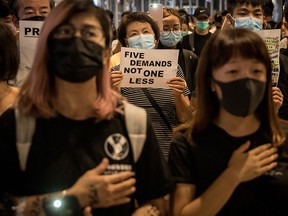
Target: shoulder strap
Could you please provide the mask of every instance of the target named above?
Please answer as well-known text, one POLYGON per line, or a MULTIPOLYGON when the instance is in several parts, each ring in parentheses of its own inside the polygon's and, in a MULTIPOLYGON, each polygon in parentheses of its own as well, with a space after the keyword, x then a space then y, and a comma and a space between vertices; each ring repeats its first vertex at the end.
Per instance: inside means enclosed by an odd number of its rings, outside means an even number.
POLYGON ((124 106, 125 118, 126 126, 131 143, 133 153, 134 161, 135 162, 137 162, 141 154, 144 144, 146 140, 147 126, 147 114, 145 109, 141 108, 130 103, 126 101, 123 101, 124 106))
POLYGON ((190 33, 192 34, 189 34, 189 43, 192 51, 194 52, 195 49, 194 44, 194 33, 190 33))
POLYGON ((143 92, 147 98, 150 102, 151 104, 155 109, 167 127, 170 131, 172 131, 172 127, 171 125, 164 114, 162 110, 158 104, 150 93, 147 88, 141 88, 143 92))
POLYGON ((23 171, 26 169, 26 165, 27 159, 29 152, 35 128, 35 118, 27 116, 25 116, 17 107, 15 110, 16 130, 16 143, 20 165, 21 170, 23 171))

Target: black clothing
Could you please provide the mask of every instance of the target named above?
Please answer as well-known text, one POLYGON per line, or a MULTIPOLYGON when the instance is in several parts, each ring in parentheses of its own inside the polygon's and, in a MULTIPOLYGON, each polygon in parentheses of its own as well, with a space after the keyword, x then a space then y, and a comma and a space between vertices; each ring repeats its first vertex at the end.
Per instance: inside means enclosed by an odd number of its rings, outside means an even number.
POLYGON ((267 25, 266 29, 275 29, 277 25, 277 22, 276 22, 272 20, 271 21, 267 21, 267 25))
MULTIPOLYGON (((9 192, 15 195, 31 195, 49 193, 69 188, 76 182, 76 180, 88 170, 97 166, 105 156, 110 162, 105 174, 115 173, 127 170, 133 170, 136 174, 136 193, 132 196, 140 203, 162 196, 170 192, 171 186, 168 170, 149 120, 147 127, 147 137, 140 157, 135 165, 131 146, 126 129, 124 115, 117 114, 113 119, 96 122, 94 118, 78 121, 61 116, 49 119, 37 118, 36 123, 35 132, 29 154, 25 172, 20 171, 18 156, 16 147, 15 130, 15 117, 14 110, 10 109, 0 116, 0 169, 2 174, 0 180, 0 193, 9 192), (113 157, 119 149, 114 147, 121 144, 120 158, 113 157)), ((132 199, 131 203, 105 209, 94 209, 94 215, 125 215, 130 216, 134 209, 134 201, 132 199)))
MULTIPOLYGON (((251 148, 267 143, 271 143, 271 136, 265 126, 262 126, 253 134, 241 137, 234 137, 226 133, 226 131, 211 123, 203 133, 192 136, 194 141, 187 141, 183 134, 178 133, 172 142, 168 162, 171 173, 176 183, 183 183, 196 185, 196 197, 200 196, 226 168, 233 152, 235 150, 247 141, 251 140, 251 148)), ((226 216, 253 216, 257 215, 276 216, 284 215, 280 212, 287 212, 288 197, 287 158, 280 158, 278 167, 273 170, 253 180, 240 184, 233 193, 230 199, 217 215, 226 216)))
POLYGON ((279 77, 278 86, 282 93, 284 98, 283 99, 283 103, 278 112, 279 117, 283 119, 288 120, 288 49, 285 49, 281 48, 280 51, 280 72, 279 77))
MULTIPOLYGON (((189 89, 191 94, 193 94, 193 92, 195 92, 196 85, 195 82, 195 75, 198 63, 198 57, 194 52, 190 50, 184 49, 182 43, 180 42, 178 43, 177 43, 176 47, 179 51, 178 59, 178 63, 183 71, 187 85, 187 86, 189 89)), ((159 49, 168 49, 162 45, 161 41, 159 41, 158 48, 159 49)), ((191 97, 191 95, 188 96, 191 97)))
POLYGON ((207 41, 208 41, 212 34, 211 32, 207 32, 209 33, 205 35, 200 35, 195 32, 197 31, 194 31, 193 36, 188 34, 189 35, 184 36, 182 40, 182 44, 184 49, 192 50, 199 58, 201 53, 201 52, 206 42, 207 41), (193 39, 195 40, 192 42, 188 40, 192 40, 193 39), (194 47, 191 47, 191 45, 192 43, 194 47))

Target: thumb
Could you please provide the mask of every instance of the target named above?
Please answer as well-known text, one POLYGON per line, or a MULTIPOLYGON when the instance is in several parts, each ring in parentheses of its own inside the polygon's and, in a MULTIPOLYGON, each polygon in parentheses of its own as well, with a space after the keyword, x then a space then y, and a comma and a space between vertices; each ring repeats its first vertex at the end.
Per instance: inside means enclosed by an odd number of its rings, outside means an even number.
POLYGON ((241 153, 243 153, 247 151, 250 146, 251 142, 249 140, 247 141, 243 144, 237 149, 236 148, 236 152, 241 153))
POLYGON ((99 165, 95 168, 94 169, 96 173, 100 175, 101 174, 105 171, 109 164, 109 160, 107 158, 103 158, 99 165))

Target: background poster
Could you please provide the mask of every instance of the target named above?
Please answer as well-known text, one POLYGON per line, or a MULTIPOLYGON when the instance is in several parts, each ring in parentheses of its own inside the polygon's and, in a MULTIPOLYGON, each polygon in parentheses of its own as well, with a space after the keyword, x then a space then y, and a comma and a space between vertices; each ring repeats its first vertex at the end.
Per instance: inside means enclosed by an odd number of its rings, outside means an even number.
POLYGON ((30 71, 33 62, 38 41, 40 32, 42 26, 44 21, 32 21, 20 20, 19 23, 19 40, 20 56, 20 60, 21 64, 25 67, 26 70, 30 71))
POLYGON ((280 52, 279 45, 281 38, 281 30, 279 29, 270 29, 268 30, 256 30, 255 32, 261 36, 264 40, 268 49, 271 58, 272 66, 272 82, 273 86, 277 86, 278 84, 279 75, 280 71, 280 65, 279 60, 280 52))

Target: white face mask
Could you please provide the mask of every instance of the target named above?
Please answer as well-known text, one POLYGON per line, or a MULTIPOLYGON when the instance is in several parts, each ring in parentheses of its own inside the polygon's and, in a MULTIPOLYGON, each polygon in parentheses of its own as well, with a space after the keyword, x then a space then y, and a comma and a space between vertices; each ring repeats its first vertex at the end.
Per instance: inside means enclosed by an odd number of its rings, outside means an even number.
POLYGON ((130 38, 127 40, 128 42, 129 47, 133 48, 144 49, 154 49, 155 47, 155 38, 153 34, 139 34, 141 35, 134 36, 130 38))
POLYGON ((240 27, 248 29, 257 30, 262 30, 263 26, 263 20, 255 18, 250 16, 251 17, 247 17, 235 18, 235 27, 240 27))

